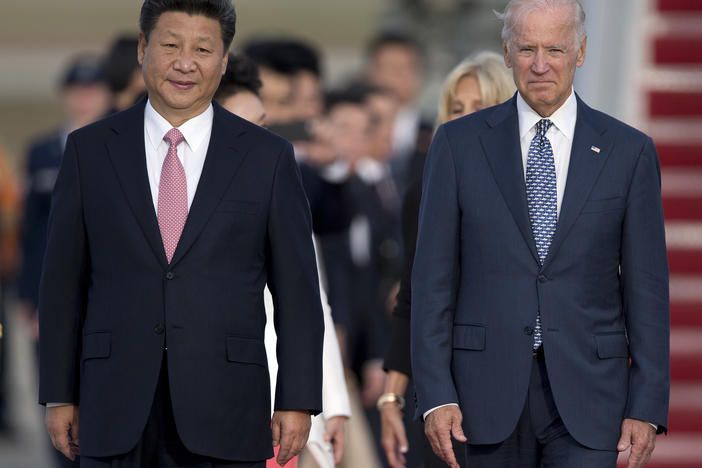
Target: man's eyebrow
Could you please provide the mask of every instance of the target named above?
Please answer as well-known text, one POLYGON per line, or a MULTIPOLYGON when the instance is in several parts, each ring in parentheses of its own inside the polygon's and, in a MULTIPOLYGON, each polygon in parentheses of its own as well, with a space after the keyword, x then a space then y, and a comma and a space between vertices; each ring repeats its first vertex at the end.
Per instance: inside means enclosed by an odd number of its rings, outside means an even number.
POLYGON ((176 38, 181 38, 182 36, 182 35, 178 33, 171 30, 167 30, 163 33, 166 35, 172 36, 176 38))

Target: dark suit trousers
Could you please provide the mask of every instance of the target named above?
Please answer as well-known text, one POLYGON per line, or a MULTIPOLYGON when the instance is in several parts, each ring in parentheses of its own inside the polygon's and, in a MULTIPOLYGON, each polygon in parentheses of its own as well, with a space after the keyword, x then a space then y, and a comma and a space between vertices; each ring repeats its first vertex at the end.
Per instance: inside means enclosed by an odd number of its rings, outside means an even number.
POLYGON ((173 412, 169 389, 166 352, 164 352, 160 374, 152 408, 143 433, 135 448, 126 454, 112 457, 99 458, 81 456, 80 461, 81 468, 265 468, 265 461, 255 462, 235 462, 208 457, 192 453, 184 446, 177 432, 173 412))
POLYGON ((616 468, 617 452, 591 449, 580 444, 569 434, 558 413, 552 394, 544 360, 543 353, 539 351, 533 360, 529 388, 525 406, 513 433, 502 443, 487 445, 467 445, 467 463, 470 468, 579 468, 616 468))

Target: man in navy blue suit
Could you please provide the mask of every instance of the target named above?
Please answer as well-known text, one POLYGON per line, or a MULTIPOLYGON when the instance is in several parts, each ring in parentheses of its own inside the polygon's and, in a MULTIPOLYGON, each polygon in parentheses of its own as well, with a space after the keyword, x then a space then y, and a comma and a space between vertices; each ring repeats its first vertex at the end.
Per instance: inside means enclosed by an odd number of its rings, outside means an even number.
POLYGON ((79 452, 83 467, 185 467, 262 467, 279 444, 278 462, 285 465, 306 443, 311 415, 321 411, 321 362, 323 325, 309 211, 290 143, 225 111, 211 100, 227 65, 227 51, 233 38, 236 17, 230 0, 146 0, 141 9, 138 55, 148 92, 148 100, 69 135, 55 190, 40 295, 40 403, 47 404, 47 426, 55 447, 71 459, 79 452), (268 368, 263 340, 265 321, 263 290, 267 283, 274 297, 279 366, 273 417, 271 421, 268 368))
POLYGON ((585 61, 586 43, 583 7, 575 0, 511 0, 502 16, 506 66, 512 67, 518 92, 511 101, 443 125, 437 131, 426 164, 412 285, 412 359, 420 414, 435 452, 451 466, 457 468, 450 437, 467 442, 467 462, 469 467, 615 467, 618 453, 631 448, 627 467, 644 467, 653 449, 656 433, 666 432, 669 394, 669 319, 668 274, 657 154, 650 137, 584 104, 572 91, 574 72, 585 61))

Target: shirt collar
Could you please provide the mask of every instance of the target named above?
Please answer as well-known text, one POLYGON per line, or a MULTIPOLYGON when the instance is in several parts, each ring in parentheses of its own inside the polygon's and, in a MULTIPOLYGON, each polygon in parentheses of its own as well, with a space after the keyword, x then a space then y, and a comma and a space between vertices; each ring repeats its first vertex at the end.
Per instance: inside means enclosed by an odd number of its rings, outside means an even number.
MULTIPOLYGON (((211 129, 213 121, 213 107, 211 103, 204 112, 190 119, 184 123, 178 128, 184 136, 186 142, 192 151, 197 151, 199 147, 203 144, 208 129, 211 129)), ((173 128, 169 122, 154 109, 148 99, 145 108, 145 126, 149 140, 152 144, 154 148, 158 148, 167 132, 173 128)))
MULTIPOLYGON (((574 135, 575 127, 577 116, 577 100, 576 100, 574 91, 571 87, 571 93, 565 102, 548 118, 558 130, 564 134, 568 139, 572 140, 574 135)), ((523 138, 542 118, 539 114, 530 107, 523 98, 520 93, 517 93, 517 106, 520 138, 523 138)))
POLYGON ((386 172, 386 166, 374 159, 369 157, 363 157, 358 160, 356 164, 356 174, 365 182, 369 184, 377 183, 382 179, 386 172))

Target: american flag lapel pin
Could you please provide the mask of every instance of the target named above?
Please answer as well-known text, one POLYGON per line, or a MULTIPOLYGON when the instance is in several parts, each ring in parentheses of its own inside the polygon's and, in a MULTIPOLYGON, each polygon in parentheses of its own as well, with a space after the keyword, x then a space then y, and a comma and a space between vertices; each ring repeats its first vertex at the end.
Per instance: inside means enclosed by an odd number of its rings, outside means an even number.
POLYGON ((600 149, 600 148, 593 145, 590 149, 591 149, 591 151, 595 152, 593 153, 599 154, 601 150, 600 149))

